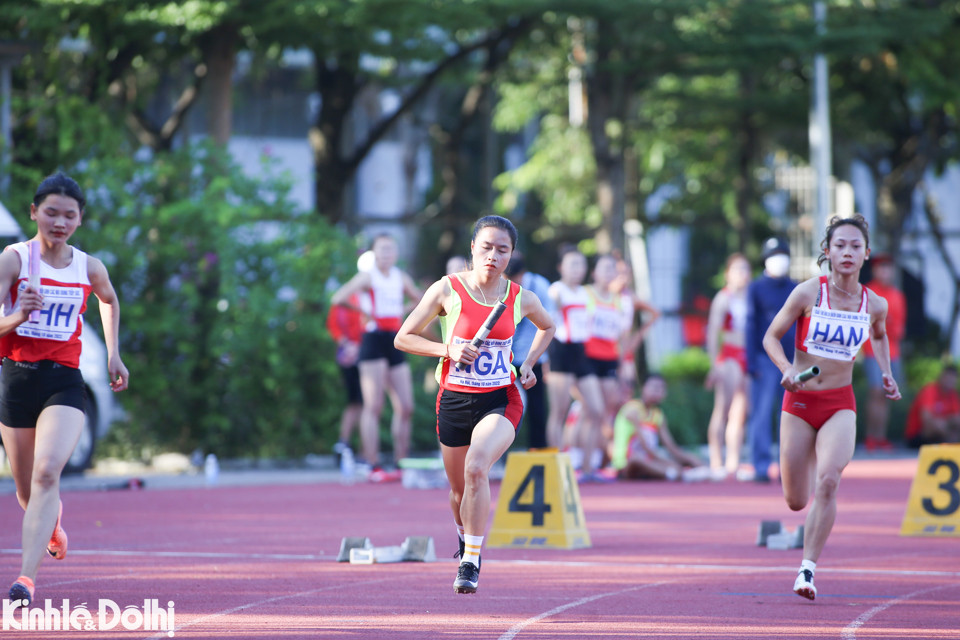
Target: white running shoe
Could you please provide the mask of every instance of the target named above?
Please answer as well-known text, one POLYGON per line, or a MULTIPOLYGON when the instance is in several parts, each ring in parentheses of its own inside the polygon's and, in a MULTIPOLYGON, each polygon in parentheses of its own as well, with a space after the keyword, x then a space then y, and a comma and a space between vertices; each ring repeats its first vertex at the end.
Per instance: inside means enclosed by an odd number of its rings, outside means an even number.
POLYGON ((793 588, 795 593, 812 601, 815 600, 817 591, 813 583, 814 576, 812 571, 808 569, 800 569, 793 588))

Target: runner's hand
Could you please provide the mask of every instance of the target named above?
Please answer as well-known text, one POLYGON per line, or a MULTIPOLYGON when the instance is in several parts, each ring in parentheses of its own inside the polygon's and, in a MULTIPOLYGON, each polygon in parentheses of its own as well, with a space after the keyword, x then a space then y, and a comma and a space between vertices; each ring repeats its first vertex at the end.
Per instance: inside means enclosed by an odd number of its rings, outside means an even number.
POLYGON ((25 322, 29 320, 29 316, 32 311, 42 310, 43 306, 43 295, 29 286, 19 295, 18 301, 20 305, 20 311, 22 318, 21 322, 25 322))
POLYGON ((536 376, 533 372, 531 367, 524 363, 520 368, 520 382, 524 389, 529 389, 534 386, 537 382, 536 376))
POLYGON ((114 392, 118 392, 127 389, 129 378, 129 372, 118 355, 110 357, 108 361, 108 369, 111 387, 114 392))
POLYGON ((886 398, 893 400, 901 400, 901 395, 896 380, 891 375, 884 373, 882 377, 883 379, 883 388, 886 393, 886 398))
POLYGON ((472 364, 476 359, 479 354, 479 350, 467 341, 466 343, 450 345, 449 349, 450 357, 454 362, 458 362, 464 366, 472 364))
POLYGON ((798 370, 791 366, 783 372, 783 376, 781 382, 781 386, 788 391, 795 392, 802 390, 804 387, 804 383, 798 383, 793 379, 800 373, 798 370))

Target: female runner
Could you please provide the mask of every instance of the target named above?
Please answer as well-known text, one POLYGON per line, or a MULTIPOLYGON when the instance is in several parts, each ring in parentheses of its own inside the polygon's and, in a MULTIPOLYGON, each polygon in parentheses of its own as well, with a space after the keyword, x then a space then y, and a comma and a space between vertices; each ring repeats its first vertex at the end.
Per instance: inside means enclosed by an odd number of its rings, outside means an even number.
POLYGON ((813 582, 816 563, 833 526, 836 514, 836 495, 842 471, 851 459, 855 447, 856 405, 851 384, 854 358, 868 337, 882 372, 883 386, 889 399, 899 400, 901 396, 891 370, 885 325, 887 310, 887 301, 858 283, 861 267, 870 254, 868 225, 861 215, 850 218, 832 218, 827 229, 818 263, 827 262, 830 273, 798 285, 772 322, 763 339, 764 349, 783 374, 781 384, 786 390, 782 406, 780 448, 781 475, 784 495, 791 510, 798 511, 807 506, 813 490, 813 504, 805 520, 803 560, 794 585, 795 594, 814 600, 817 592, 813 582), (795 362, 789 362, 779 341, 794 322, 797 322, 795 362), (795 375, 815 365, 820 368, 820 375, 805 383, 796 382, 795 375))
POLYGON ((397 348, 413 354, 440 358, 437 373, 440 390, 437 401, 437 428, 446 473, 451 485, 450 501, 460 540, 460 564, 454 586, 455 593, 476 593, 480 566, 480 551, 490 510, 489 470, 514 441, 523 409, 519 392, 513 383, 517 375, 511 364, 512 339, 516 325, 523 317, 528 317, 538 329, 526 358, 519 370, 520 383, 527 389, 537 383, 532 368, 551 340, 555 330, 551 317, 543 308, 537 296, 502 277, 516 244, 517 233, 511 222, 499 216, 487 216, 477 220, 471 244, 472 271, 446 276, 432 285, 402 326, 395 341, 397 348), (481 347, 476 348, 470 344, 498 299, 508 306, 481 347), (418 335, 438 315, 441 323, 443 343, 434 342, 418 335))
POLYGON ((377 482, 390 479, 400 479, 398 474, 388 475, 379 466, 379 422, 383 407, 384 391, 388 393, 393 409, 391 428, 395 461, 407 457, 411 436, 411 423, 413 411, 413 391, 411 371, 402 353, 394 347, 394 338, 403 320, 405 295, 414 300, 420 299, 420 293, 410 276, 396 267, 398 248, 395 238, 384 234, 374 238, 371 248, 376 264, 368 271, 361 271, 339 289, 332 297, 331 304, 362 312, 368 317, 361 343, 358 363, 362 396, 362 407, 360 417, 360 433, 364 459, 372 467, 370 480, 377 482), (372 301, 372 308, 358 308, 350 303, 351 295, 367 291, 372 301))
POLYGON ((747 362, 745 346, 745 332, 747 317, 747 288, 751 279, 750 264, 742 254, 734 253, 728 257, 725 270, 726 286, 717 293, 711 305, 707 331, 707 347, 712 365, 704 386, 715 391, 715 401, 708 428, 708 440, 712 480, 722 480, 730 473, 736 473, 739 466, 747 408, 747 362), (723 453, 724 440, 726 445, 725 463, 723 453))
POLYGON ((83 314, 90 291, 97 295, 104 330, 111 387, 116 392, 127 388, 129 374, 119 355, 119 301, 102 262, 66 244, 81 222, 85 201, 77 182, 61 173, 46 178, 37 189, 31 209, 31 219, 36 221, 38 231, 32 242, 39 242, 41 291, 28 287, 30 243, 17 243, 0 255, 0 289, 9 292, 0 321, 0 353, 4 358, 0 374, 0 432, 17 488, 17 497, 25 512, 22 530, 22 572, 9 590, 9 599, 26 606, 34 600, 36 575, 45 553, 61 561, 67 553, 67 537, 61 526, 63 507, 59 494, 60 475, 79 439, 84 425, 85 387, 79 368, 83 314), (28 319, 32 311, 39 311, 39 322, 28 319))
POLYGON ((638 344, 653 322, 659 315, 658 311, 640 300, 624 287, 620 277, 616 258, 610 255, 601 255, 597 260, 593 273, 593 282, 585 287, 587 294, 587 314, 589 326, 589 337, 585 345, 585 354, 591 369, 599 382, 605 407, 603 422, 605 440, 612 440, 613 434, 612 423, 620 408, 628 399, 624 394, 619 378, 621 359, 636 310, 653 312, 653 319, 638 330, 639 336, 630 336, 628 341, 638 344))
POLYGON ((587 272, 587 261, 583 254, 575 250, 569 250, 562 254, 558 269, 561 279, 550 286, 549 293, 556 310, 554 315, 558 339, 551 344, 550 373, 547 379, 549 402, 547 429, 548 446, 563 447, 563 429, 572 401, 571 392, 575 384, 582 407, 574 431, 574 445, 579 446, 579 450, 571 449, 574 467, 579 467, 582 460, 582 481, 601 481, 605 479, 593 473, 591 451, 599 446, 598 438, 605 410, 602 387, 586 356, 585 347, 590 331, 587 307, 589 300, 585 287, 581 284, 587 272))

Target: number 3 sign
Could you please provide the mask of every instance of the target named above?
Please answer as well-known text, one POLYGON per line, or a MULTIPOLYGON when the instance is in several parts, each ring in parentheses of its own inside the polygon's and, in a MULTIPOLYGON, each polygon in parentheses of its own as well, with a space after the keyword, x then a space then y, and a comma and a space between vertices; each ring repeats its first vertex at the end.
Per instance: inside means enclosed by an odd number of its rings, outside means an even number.
POLYGON ((960 536, 960 446, 955 445, 922 446, 918 459, 918 471, 914 478, 901 530, 901 536, 960 536))

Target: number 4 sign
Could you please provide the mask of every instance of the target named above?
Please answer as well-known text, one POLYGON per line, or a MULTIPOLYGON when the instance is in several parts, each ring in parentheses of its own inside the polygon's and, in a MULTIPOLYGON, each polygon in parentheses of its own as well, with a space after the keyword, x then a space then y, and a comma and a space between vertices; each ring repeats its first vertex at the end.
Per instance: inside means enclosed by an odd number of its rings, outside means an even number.
POLYGON ((918 470, 913 481, 906 511, 901 528, 901 536, 960 536, 960 446, 954 445, 922 446, 918 459, 918 470))
POLYGON ((591 544, 584 517, 577 483, 568 455, 553 452, 516 452, 509 454, 492 527, 486 541, 487 547, 502 548, 589 548, 591 544))

